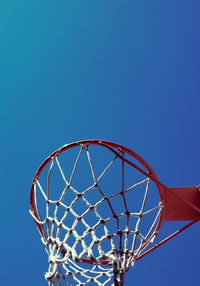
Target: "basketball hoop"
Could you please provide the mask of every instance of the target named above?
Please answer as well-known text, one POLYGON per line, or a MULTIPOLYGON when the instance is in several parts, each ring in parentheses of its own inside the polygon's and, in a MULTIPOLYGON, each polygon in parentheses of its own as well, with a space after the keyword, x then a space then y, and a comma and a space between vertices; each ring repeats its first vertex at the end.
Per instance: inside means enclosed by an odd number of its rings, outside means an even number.
POLYGON ((135 262, 196 222, 200 219, 200 195, 198 187, 177 187, 171 188, 167 187, 160 182, 156 174, 146 161, 134 152, 127 148, 115 143, 101 140, 86 140, 65 145, 53 153, 42 163, 33 180, 31 190, 31 214, 34 219, 49 257, 49 269, 45 276, 50 286, 57 285, 124 285, 124 278, 130 267, 134 266, 135 262), (169 220, 187 220, 191 222, 157 244, 153 244, 162 226, 163 222, 169 220))

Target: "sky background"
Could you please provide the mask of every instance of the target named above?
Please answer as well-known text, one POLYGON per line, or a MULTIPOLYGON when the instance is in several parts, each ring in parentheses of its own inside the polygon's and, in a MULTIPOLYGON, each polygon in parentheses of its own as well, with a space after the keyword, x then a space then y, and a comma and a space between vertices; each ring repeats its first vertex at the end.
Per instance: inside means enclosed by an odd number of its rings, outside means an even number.
MULTIPOLYGON (((200 182, 199 171, 200 111, 200 39, 199 35, 200 23, 199 11, 200 2, 195 0, 143 1, 120 0, 46 1, 5 0, 0 2, 0 113, 1 203, 0 214, 1 218, 0 239, 1 256, 0 263, 0 281, 3 286, 47 285, 42 275, 47 269, 47 257, 34 223, 29 213, 29 198, 31 182, 38 167, 51 152, 63 145, 77 140, 98 138, 113 141, 128 147, 142 156, 153 168, 162 182, 168 186, 197 186, 200 182)), ((199 222, 183 234, 164 245, 138 262, 135 267, 127 274, 126 285, 183 285, 195 285, 199 280, 199 222)))

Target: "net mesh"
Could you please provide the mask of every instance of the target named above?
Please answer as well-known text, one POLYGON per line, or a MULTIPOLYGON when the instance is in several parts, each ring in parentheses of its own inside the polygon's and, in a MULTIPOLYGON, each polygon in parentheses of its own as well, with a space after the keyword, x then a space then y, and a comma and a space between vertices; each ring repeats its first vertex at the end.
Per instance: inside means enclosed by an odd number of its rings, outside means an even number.
MULTIPOLYGON (((101 154, 93 160, 91 156, 94 152, 89 145, 81 145, 77 153, 66 160, 68 164, 75 162, 69 167, 64 166, 64 161, 60 154, 52 157, 50 162, 43 172, 43 177, 35 178, 34 185, 34 191, 37 198, 37 204, 40 208, 37 212, 37 216, 31 213, 39 228, 41 236, 49 257, 49 269, 45 276, 51 286, 56 285, 123 285, 124 278, 131 265, 133 265, 139 256, 153 241, 156 236, 156 229, 162 209, 159 196, 155 199, 150 198, 151 194, 150 179, 139 172, 125 162, 125 152, 118 150, 111 154, 107 160, 101 154)), ((156 186, 153 186, 154 198, 156 186)))

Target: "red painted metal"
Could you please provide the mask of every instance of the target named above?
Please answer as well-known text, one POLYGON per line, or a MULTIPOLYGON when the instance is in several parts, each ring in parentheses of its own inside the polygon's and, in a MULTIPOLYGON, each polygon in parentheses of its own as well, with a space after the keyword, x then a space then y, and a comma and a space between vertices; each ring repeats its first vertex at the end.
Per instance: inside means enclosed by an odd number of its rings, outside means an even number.
POLYGON ((165 192, 165 196, 164 200, 165 204, 165 211, 164 220, 169 221, 182 221, 193 220, 200 216, 200 193, 198 187, 168 187, 168 188, 165 192))

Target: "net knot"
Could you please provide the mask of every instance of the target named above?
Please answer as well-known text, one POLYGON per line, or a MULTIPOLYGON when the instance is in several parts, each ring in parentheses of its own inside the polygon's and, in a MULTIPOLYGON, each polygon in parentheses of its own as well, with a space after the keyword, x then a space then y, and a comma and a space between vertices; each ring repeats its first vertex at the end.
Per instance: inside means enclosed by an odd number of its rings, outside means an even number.
POLYGON ((100 221, 101 222, 99 223, 104 225, 105 224, 105 220, 101 219, 100 221))
POLYGON ((116 233, 120 236, 124 235, 123 234, 121 230, 120 230, 116 233))
POLYGON ((60 257, 58 254, 53 254, 55 255, 50 254, 48 259, 50 263, 54 263, 53 264, 57 263, 57 262, 60 257))
POLYGON ((81 221, 82 220, 82 216, 78 216, 77 219, 77 221, 81 221))

